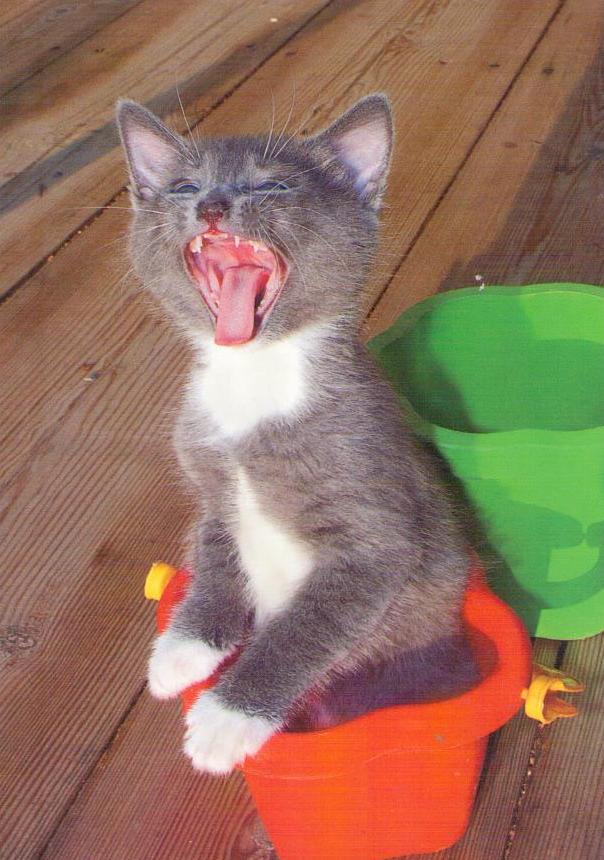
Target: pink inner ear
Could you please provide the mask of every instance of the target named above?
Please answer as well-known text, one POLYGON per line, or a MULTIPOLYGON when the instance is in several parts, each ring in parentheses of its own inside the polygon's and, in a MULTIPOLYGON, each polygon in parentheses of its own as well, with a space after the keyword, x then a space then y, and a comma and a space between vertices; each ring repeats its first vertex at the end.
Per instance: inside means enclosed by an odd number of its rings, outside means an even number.
POLYGON ((387 131, 383 123, 375 119, 360 126, 356 126, 344 131, 339 134, 336 143, 343 161, 356 173, 358 187, 363 187, 377 177, 384 168, 387 154, 388 142, 387 131))
POLYGON ((174 167, 178 157, 178 153, 170 143, 154 132, 144 128, 138 127, 131 130, 127 137, 134 170, 140 183, 155 187, 161 184, 167 173, 174 167))

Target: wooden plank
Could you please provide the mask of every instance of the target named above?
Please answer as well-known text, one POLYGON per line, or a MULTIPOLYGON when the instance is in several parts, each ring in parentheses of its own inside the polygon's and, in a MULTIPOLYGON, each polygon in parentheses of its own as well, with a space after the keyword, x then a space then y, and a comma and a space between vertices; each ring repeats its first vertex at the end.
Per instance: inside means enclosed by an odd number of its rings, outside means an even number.
MULTIPOLYGON (((604 11, 599 3, 568 2, 561 12, 474 152, 430 220, 371 315, 367 329, 370 335, 386 327, 407 307, 430 293, 450 288, 476 285, 476 274, 488 284, 562 280, 603 283, 604 267, 599 236, 604 210, 604 198, 598 161, 603 135, 598 119, 601 99, 601 36, 604 11)), ((581 704, 583 714, 576 722, 562 722, 533 735, 539 753, 530 768, 530 780, 521 779, 522 762, 531 748, 531 733, 524 721, 514 721, 500 734, 487 768, 472 825, 461 844, 438 857, 471 860, 484 857, 539 858, 563 857, 578 860, 603 856, 602 805, 601 638, 568 645, 565 667, 586 677, 593 691, 581 704)))
POLYGON ((121 188, 125 179, 113 118, 115 99, 125 95, 151 104, 183 131, 185 127, 176 90, 177 85, 193 122, 210 110, 330 0, 274 0, 261 4, 226 0, 218 4, 209 0, 182 0, 176 5, 159 0, 144 0, 105 28, 7 94, 3 99, 3 121, 0 133, 3 184, 0 193, 0 295, 28 272, 121 188))
POLYGON ((567 280, 597 284, 604 282, 604 261, 600 236, 604 202, 604 188, 600 168, 602 129, 598 119, 601 97, 598 81, 604 8, 597 0, 573 0, 567 3, 484 136, 405 259, 371 315, 367 330, 370 335, 384 329, 405 309, 430 294, 447 289, 477 285, 476 277, 480 275, 486 284, 515 284, 567 280))
POLYGON ((514 837, 508 856, 509 860, 548 860, 559 857, 569 860, 600 860, 604 855, 604 634, 587 640, 568 643, 562 666, 566 672, 584 682, 588 690, 575 700, 580 712, 578 717, 553 724, 539 760, 539 776, 529 783, 514 837))
MULTIPOLYGON (((104 248, 116 236, 117 207, 90 226, 3 305, 0 317, 6 388, 4 416, 20 415, 17 438, 10 450, 7 497, 16 501, 4 513, 5 536, 18 577, 9 579, 3 591, 5 624, 17 626, 36 640, 36 647, 14 656, 3 678, 4 724, 17 738, 22 760, 34 766, 19 767, 9 755, 3 770, 5 785, 3 843, 26 856, 42 847, 140 687, 143 660, 150 632, 132 570, 141 570, 157 553, 175 558, 186 502, 171 480, 165 425, 155 426, 154 416, 169 416, 185 355, 163 328, 146 315, 140 297, 118 282, 120 270, 104 248), (58 679, 54 670, 72 639, 75 653, 58 679), (29 405, 24 410, 22 390, 29 390, 29 405), (95 672, 86 664, 95 655, 95 672)), ((428 92, 432 113, 418 113, 419 134, 408 137, 410 163, 425 164, 428 137, 437 166, 411 187, 421 202, 411 219, 394 212, 391 221, 403 236, 412 236, 451 178, 533 43, 547 19, 517 2, 517 15, 510 19, 508 2, 493 3, 478 16, 461 1, 434 6, 418 1, 401 10, 384 1, 381 18, 363 5, 337 4, 305 30, 230 99, 209 117, 208 127, 244 129, 250 107, 272 85, 279 97, 289 88, 288 75, 305 82, 297 96, 301 113, 315 105, 321 83, 320 113, 310 128, 336 113, 352 96, 375 86, 391 86, 398 112, 410 105, 406 79, 419 93, 428 92), (492 54, 492 40, 515 57, 493 76, 484 59, 492 54), (438 57, 450 37, 451 74, 442 82, 438 57), (481 91, 481 98, 459 98, 459 116, 450 105, 472 85, 481 91), (442 114, 447 118, 438 135, 429 137, 427 127, 442 114), (392 27, 394 15, 410 35, 392 27), (317 55, 327 59, 318 70, 317 55)), ((402 193, 401 172, 394 171, 394 193, 402 193)))
MULTIPOLYGON (((148 624, 142 622, 139 593, 120 585, 116 605, 99 587, 94 558, 104 559, 107 588, 113 594, 116 567, 135 569, 164 546, 163 555, 174 554, 182 515, 176 490, 167 494, 159 484, 166 478, 151 467, 167 455, 149 418, 174 407, 169 397, 182 366, 182 352, 175 346, 166 347, 166 334, 143 315, 138 297, 110 281, 111 262, 101 249, 116 229, 106 214, 91 226, 3 307, 3 331, 15 338, 6 348, 17 356, 7 377, 12 385, 22 366, 35 371, 28 425, 34 429, 34 440, 12 460, 14 490, 19 489, 27 516, 17 507, 5 515, 20 570, 29 570, 27 591, 13 582, 5 591, 7 616, 46 637, 49 645, 37 672, 52 664, 73 615, 58 612, 75 586, 70 612, 80 611, 86 620, 86 636, 96 644, 96 658, 103 671, 90 680, 88 666, 70 666, 70 686, 53 685, 56 703, 47 715, 42 709, 34 730, 38 769, 20 775, 12 790, 17 802, 24 797, 39 797, 41 768, 57 773, 56 740, 69 733, 59 759, 64 774, 44 820, 22 822, 12 844, 40 846, 57 822, 56 809, 68 807, 90 761, 102 749, 124 710, 127 692, 135 696, 142 663, 141 643, 149 638, 148 624), (98 711, 107 677, 113 681, 119 670, 120 690, 98 728, 98 711), (65 709, 65 693, 86 690, 85 703, 59 720, 58 712, 65 709), (94 383, 83 383, 84 365, 93 358, 101 375, 94 383), (43 587, 45 570, 59 570, 54 596, 43 587), (126 637, 133 653, 131 663, 125 663, 119 644, 126 637), (90 758, 73 763, 74 746, 87 748, 90 758), (77 488, 70 477, 80 471, 90 474, 77 488), (145 542, 143 527, 154 535, 153 553, 145 542), (134 414, 139 402, 147 403, 146 415, 134 414), (82 612, 97 597, 98 612, 82 612), (127 523, 127 511, 136 511, 135 523, 127 523), (45 486, 46 475, 54 475, 53 487, 45 486), (37 360, 41 349, 48 358, 42 365, 37 360), (88 592, 77 584, 84 578, 88 592), (94 457, 85 458, 94 444, 94 457), (73 319, 81 324, 74 332, 73 319)), ((334 75, 332 99, 337 103, 369 82, 395 84, 401 57, 383 63, 380 50, 372 47, 366 21, 353 9, 344 28, 342 19, 298 37, 303 71, 317 62, 311 48, 330 43, 342 71, 334 75), (360 65, 364 73, 355 80, 353 72, 360 65)), ((86 827, 102 809, 96 805, 109 783, 99 780, 99 786, 86 797, 77 851, 96 850, 96 837, 86 827)), ((32 679, 22 670, 14 673, 15 703, 8 725, 18 721, 27 698, 42 701, 50 689, 40 685, 32 698, 32 679)), ((430 207, 465 154, 457 137, 444 158, 441 139, 436 142, 443 166, 430 207)), ((426 63, 424 50, 408 57, 418 89, 427 87, 437 63, 426 63)), ((464 73, 452 77, 454 88, 467 87, 471 65, 476 76, 476 57, 459 38, 460 65, 467 63, 464 73)), ((451 30, 451 17, 433 20, 423 15, 415 27, 415 38, 424 37, 438 24, 440 40, 451 30)), ((227 102, 223 111, 224 123, 241 123, 248 95, 242 87, 242 95, 227 102)), ((199 816, 190 815, 190 824, 177 841, 174 857, 202 826, 199 816)), ((476 125, 486 121, 501 89, 490 90, 493 102, 476 101, 476 125)), ((454 91, 442 88, 432 110, 446 112, 454 91)), ((425 126, 416 143, 420 150, 407 152, 408 158, 425 158, 425 126)), ((135 780, 143 761, 118 759, 135 780)), ((273 69, 275 87, 282 84, 283 56, 277 57, 273 69)), ((312 106, 317 90, 310 87, 302 94, 304 108, 312 106)), ((323 115, 332 116, 340 107, 330 103, 324 96, 323 115)), ((466 29, 465 4, 459 4, 459 32, 466 29)), ((139 840, 140 857, 149 856, 153 846, 139 840)), ((160 791, 161 783, 150 781, 147 798, 160 791)), ((517 35, 505 25, 502 35, 512 43, 517 35)), ((490 26, 504 18, 501 4, 490 26)), ((113 830, 117 844, 130 837, 113 830)), ((28 735, 21 734, 18 741, 28 750, 28 735)), ((416 230, 426 210, 416 211, 416 230)), ((449 112, 451 129, 460 121, 449 112)), ((430 124, 434 119, 423 113, 422 123, 430 124)), ((64 840, 66 831, 61 827, 56 839, 64 840)), ((124 796, 115 795, 115 803, 124 804, 124 796)), ((488 28, 483 19, 478 23, 484 33, 488 28)), ((103 799, 103 815, 111 814, 103 799)))
MULTIPOLYGON (((3 529, 16 568, 28 575, 8 580, 3 595, 4 622, 35 640, 38 646, 14 656, 3 677, 4 725, 14 732, 23 759, 37 762, 35 767, 23 768, 6 749, 3 771, 9 802, 2 806, 4 844, 25 856, 40 849, 92 763, 104 747, 141 681, 144 646, 149 637, 148 624, 142 622, 138 584, 126 575, 161 551, 170 554, 171 535, 176 541, 183 514, 177 491, 165 492, 162 482, 170 486, 167 470, 156 467, 166 456, 166 442, 147 418, 175 409, 163 386, 173 384, 182 365, 182 352, 165 332, 144 317, 139 299, 121 287, 105 247, 115 236, 116 226, 109 216, 103 216, 2 307, 5 356, 30 392, 30 410, 24 416, 18 392, 12 404, 19 415, 18 428, 29 427, 25 457, 6 457, 11 470, 3 529), (64 637, 76 638, 77 654, 58 680, 51 669, 64 653, 64 637), (94 382, 85 382, 91 362, 99 376, 94 382), (91 648, 101 671, 90 673, 91 648), (128 660, 117 645, 123 638, 128 642, 128 660), (151 554, 144 532, 154 535, 155 546, 151 554), (54 589, 48 586, 47 571, 54 572, 54 589), (136 403, 145 402, 145 414, 137 414, 136 403), (118 666, 121 684, 113 690, 118 666), (22 717, 33 708, 34 719, 22 717), (74 690, 81 697, 73 704, 74 690), (39 813, 41 795, 46 802, 39 813)), ((357 45, 368 36, 365 20, 357 25, 357 45)), ((8 387, 17 381, 10 371, 4 376, 8 387)), ((338 42, 350 45, 350 27, 338 42)))
POLYGON ((2 30, 3 54, 0 72, 0 95, 16 86, 63 55, 139 2, 140 0, 63 0, 29 0, 25 2, 6 2, 0 12, 0 26, 2 30))
POLYGON ((138 703, 113 742, 110 754, 106 754, 69 811, 59 830, 42 855, 43 860, 80 860, 84 857, 92 857, 96 860, 121 860, 127 858, 174 860, 269 860, 259 850, 261 834, 252 801, 240 774, 217 779, 195 773, 181 752, 181 730, 178 705, 167 705, 155 702, 145 695, 138 703), (93 815, 88 814, 91 802, 101 805, 93 815))
POLYGON ((11 740, 0 749, 0 777, 4 790, 0 816, 3 849, 8 857, 36 857, 81 782, 96 761, 143 684, 145 658, 152 622, 140 596, 141 573, 154 557, 177 553, 187 514, 186 500, 174 490, 174 467, 167 452, 168 424, 161 416, 175 408, 175 389, 152 392, 155 376, 177 381, 181 354, 160 326, 147 322, 150 355, 114 351, 92 391, 63 416, 62 423, 41 444, 11 490, 2 523, 2 542, 12 566, 5 572, 0 607, 2 640, 10 643, 9 634, 21 636, 26 646, 3 654, 1 717, 4 736, 11 740), (133 411, 130 390, 134 384, 143 405, 133 411))
MULTIPOLYGON (((244 42, 240 21, 216 40, 210 27, 204 42, 203 60, 198 59, 201 47, 191 35, 201 29, 205 4, 186 0, 178 17, 159 0, 147 0, 104 31, 105 53, 92 56, 88 42, 11 94, 4 131, 0 138, 11 158, 6 160, 0 240, 0 295, 33 268, 85 219, 76 206, 97 207, 107 202, 123 183, 124 176, 111 119, 115 98, 126 93, 168 114, 180 129, 183 124, 175 97, 175 86, 178 82, 192 123, 206 114, 220 98, 304 21, 303 8, 297 2, 278 7, 279 24, 267 24, 264 7, 233 3, 248 12, 252 22, 244 42), (158 15, 156 5, 168 20, 158 20, 157 36, 141 45, 140 29, 147 31, 148 14, 158 15), (245 50, 233 50, 229 33, 246 45, 245 50)), ((379 0, 359 5, 357 17, 371 33, 370 22, 393 20, 379 78, 387 85, 404 88, 396 93, 405 113, 413 110, 423 130, 424 141, 417 141, 418 130, 403 122, 398 125, 401 152, 423 142, 434 158, 421 164, 422 175, 433 172, 435 186, 442 169, 449 170, 451 153, 465 152, 469 140, 479 132, 481 119, 502 94, 559 2, 553 0, 528 5, 517 0, 495 0, 460 11, 457 4, 427 2, 385 9, 379 0), (413 105, 411 97, 420 78, 432 84, 413 105), (443 88, 452 96, 448 103, 439 96, 443 88), (427 22, 435 36, 424 40, 427 22), (428 117, 433 125, 432 134, 425 129, 428 117), (451 128, 451 114, 457 118, 458 126, 451 128), (489 42, 491 28, 498 37, 489 42), (433 111, 438 102, 443 116, 433 111)), ((293 74, 291 57, 281 54, 282 75, 278 89, 272 71, 251 80, 249 104, 264 106, 264 114, 247 110, 250 130, 268 125, 270 112, 267 83, 280 91, 274 97, 286 116, 291 101, 293 74)), ((302 77, 296 76, 297 94, 303 88, 312 92, 321 119, 325 71, 343 74, 350 85, 350 67, 341 68, 331 43, 322 41, 328 55, 318 64, 311 30, 302 50, 308 51, 302 77)), ((349 5, 353 12, 358 3, 340 1, 315 24, 325 30, 325 24, 349 5)), ((379 81, 368 75, 350 90, 349 96, 360 95, 379 81)), ((401 162, 400 169, 412 189, 415 173, 401 162)), ((406 212, 426 201, 410 198, 406 212)), ((303 106, 297 96, 300 119, 303 106)))
MULTIPOLYGON (((292 97, 292 81, 296 81, 296 112, 300 120, 312 113, 303 130, 319 129, 361 93, 381 88, 391 92, 398 121, 398 153, 392 172, 389 201, 405 200, 405 206, 391 205, 386 214, 385 232, 388 236, 376 277, 376 292, 393 272, 428 213, 449 182, 521 64, 523 58, 547 21, 548 4, 536 8, 515 0, 515 15, 510 15, 510 0, 499 0, 481 8, 481 15, 461 1, 440 4, 440 13, 422 0, 399 7, 385 0, 373 1, 371 10, 365 5, 335 4, 296 37, 295 45, 282 49, 235 94, 203 121, 201 134, 257 131, 260 120, 247 106, 266 103, 266 94, 273 90, 277 104, 289 107, 292 97), (505 60, 498 68, 491 68, 494 41, 505 60), (319 52, 325 59, 322 65, 315 60, 319 52)), ((7 464, 18 469, 30 446, 43 436, 73 398, 74 384, 80 389, 78 370, 84 343, 91 343, 91 331, 73 331, 72 319, 86 318, 93 332, 104 331, 111 314, 120 318, 121 291, 94 319, 89 317, 80 281, 76 281, 61 254, 28 285, 26 295, 13 297, 3 308, 0 360, 6 362, 7 376, 0 401, 6 419, 0 435, 7 464), (54 347, 33 351, 26 362, 19 353, 24 334, 30 338, 36 318, 46 326, 44 342, 54 347), (22 390, 27 383, 31 391, 25 417, 33 428, 28 438, 16 433, 23 415, 22 390), (50 397, 53 406, 41 415, 40 402, 50 397), (69 337, 54 337, 50 325, 60 333, 69 331, 69 337)), ((115 249, 110 229, 97 223, 77 238, 81 256, 94 261, 93 271, 102 272, 105 280, 116 280, 124 270, 118 264, 108 267, 105 257, 115 249)), ((128 205, 123 196, 101 220, 115 219, 122 230, 121 207, 128 205)))

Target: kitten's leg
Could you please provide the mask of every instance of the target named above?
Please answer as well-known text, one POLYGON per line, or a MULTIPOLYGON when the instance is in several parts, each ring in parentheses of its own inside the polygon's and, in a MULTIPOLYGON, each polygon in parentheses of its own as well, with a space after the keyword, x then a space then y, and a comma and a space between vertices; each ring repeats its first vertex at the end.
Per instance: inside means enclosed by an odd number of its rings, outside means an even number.
POLYGON ((157 698, 169 698, 177 695, 192 684, 207 679, 233 651, 244 635, 248 622, 249 608, 244 601, 245 587, 239 567, 236 547, 227 531, 219 520, 207 518, 195 528, 192 568, 193 577, 185 599, 177 607, 167 630, 155 639, 148 667, 149 691, 157 698))
POLYGON ((288 716, 287 729, 293 731, 306 731, 322 729, 350 720, 377 709, 405 704, 435 701, 459 695, 477 684, 480 678, 473 651, 464 632, 438 638, 422 648, 403 650, 383 661, 369 662, 332 678, 323 690, 314 691, 297 703, 294 712, 288 716))
POLYGON ((367 576, 365 571, 350 563, 316 570, 294 598, 290 606, 276 615, 259 629, 234 666, 227 670, 214 690, 201 696, 186 715, 188 730, 185 741, 185 750, 197 768, 216 773, 227 773, 247 755, 254 755, 271 735, 282 727, 293 704, 348 651, 352 649, 382 614, 389 598, 391 585, 386 577, 381 584, 367 576))

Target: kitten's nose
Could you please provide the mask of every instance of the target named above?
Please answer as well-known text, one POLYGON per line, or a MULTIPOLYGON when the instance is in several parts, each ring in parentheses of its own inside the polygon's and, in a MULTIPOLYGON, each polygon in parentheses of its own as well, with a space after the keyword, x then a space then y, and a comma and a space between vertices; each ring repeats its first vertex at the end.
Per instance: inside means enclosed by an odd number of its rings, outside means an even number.
POLYGON ((229 203, 224 199, 207 199, 198 203, 197 210, 198 219, 204 219, 208 224, 210 229, 216 229, 219 222, 229 210, 229 203))

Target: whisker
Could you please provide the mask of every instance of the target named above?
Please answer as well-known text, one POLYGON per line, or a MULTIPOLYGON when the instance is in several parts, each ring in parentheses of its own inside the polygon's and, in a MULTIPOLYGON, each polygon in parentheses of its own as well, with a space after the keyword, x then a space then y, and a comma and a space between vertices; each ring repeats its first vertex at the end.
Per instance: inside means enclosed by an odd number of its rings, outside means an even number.
MULTIPOLYGON (((401 236, 394 233, 385 232, 380 225, 376 237, 381 247, 379 255, 384 256, 390 254, 394 256, 401 253, 400 244, 401 240, 401 236)), ((305 211, 327 219, 333 223, 339 226, 341 222, 336 218, 320 210, 301 206, 291 205, 289 206, 276 207, 272 206, 267 210, 268 214, 284 211, 294 210, 305 211)), ((293 226, 299 226, 305 229, 303 225, 300 225, 296 222, 293 226)))
POLYGON ((292 206, 273 207, 268 211, 271 213, 280 211, 297 210, 305 211, 326 218, 334 223, 340 225, 341 222, 336 218, 320 210, 306 207, 291 205, 292 206))
POLYGON ((285 177, 287 181, 288 180, 292 179, 309 172, 322 169, 319 165, 313 166, 306 169, 285 177))
POLYGON ((294 106, 296 92, 295 79, 292 83, 292 99, 288 115, 282 130, 275 142, 270 154, 269 158, 273 158, 275 150, 282 138, 286 130, 292 115, 294 106))
POLYGON ((293 138, 297 136, 301 129, 312 116, 314 108, 311 108, 307 113, 304 118, 294 131, 285 141, 276 152, 272 153, 272 157, 277 157, 289 143, 293 138))
POLYGON ((115 289, 119 291, 121 296, 123 294, 123 289, 122 289, 124 282, 134 271, 134 267, 131 266, 126 272, 115 281, 109 289, 111 290, 115 289))
POLYGON ((341 255, 338 250, 325 239, 322 235, 311 229, 296 222, 295 227, 304 230, 315 236, 323 242, 337 256, 346 269, 348 268, 348 264, 341 255))
POLYGON ((271 88, 272 114, 271 124, 269 134, 264 151, 262 157, 263 162, 266 158, 268 150, 271 141, 274 128, 276 107, 275 104, 274 90, 271 88))
POLYGON ((281 193, 278 189, 272 189, 267 192, 256 205, 260 208, 263 203, 269 196, 281 193))
POLYGON ((193 135, 184 109, 179 91, 178 84, 176 84, 176 91, 178 100, 189 135, 197 153, 199 163, 201 163, 201 157, 197 143, 193 135))
POLYGON ((142 228, 137 228, 136 233, 147 233, 158 229, 162 227, 171 227, 171 222, 167 221, 148 227, 142 228))
POLYGON ((272 229, 272 233, 276 236, 278 240, 285 248, 294 263, 303 283, 306 290, 308 291, 308 284, 305 277, 304 278, 303 269, 299 264, 297 259, 295 255, 290 247, 280 234, 274 229, 272 229))
MULTIPOLYGON (((332 245, 330 245, 324 237, 313 231, 308 232, 313 232, 316 237, 322 240, 336 255, 342 264, 343 271, 351 277, 353 277, 353 274, 348 263, 344 259, 332 245)), ((299 247, 301 247, 302 243, 291 226, 280 222, 273 221, 272 223, 278 224, 278 226, 288 231, 299 247)), ((295 224, 294 227, 302 227, 303 230, 309 228, 305 228, 300 224, 295 224)))
POLYGON ((100 251, 106 249, 120 242, 126 242, 127 238, 127 234, 120 234, 119 236, 105 243, 99 247, 100 251))
POLYGON ((277 252, 275 248, 274 244, 271 240, 269 235, 266 230, 260 222, 259 224, 259 228, 266 240, 267 246, 273 255, 276 263, 278 260, 277 252))

